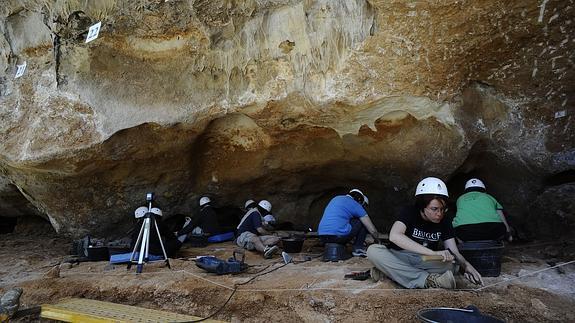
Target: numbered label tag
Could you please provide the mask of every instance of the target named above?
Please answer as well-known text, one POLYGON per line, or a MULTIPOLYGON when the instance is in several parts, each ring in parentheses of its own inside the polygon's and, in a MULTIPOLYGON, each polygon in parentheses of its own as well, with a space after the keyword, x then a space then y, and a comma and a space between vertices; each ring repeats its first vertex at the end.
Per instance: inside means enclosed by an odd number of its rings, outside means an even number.
POLYGON ((23 64, 19 65, 17 65, 17 69, 16 71, 15 78, 17 78, 21 77, 24 73, 26 69, 27 65, 27 64, 25 61, 23 64))
POLYGON ((555 117, 556 119, 559 118, 565 117, 567 114, 566 110, 563 110, 555 112, 555 117))
POLYGON ((88 33, 85 43, 87 43, 97 38, 98 37, 101 26, 101 22, 98 22, 90 27, 88 33))

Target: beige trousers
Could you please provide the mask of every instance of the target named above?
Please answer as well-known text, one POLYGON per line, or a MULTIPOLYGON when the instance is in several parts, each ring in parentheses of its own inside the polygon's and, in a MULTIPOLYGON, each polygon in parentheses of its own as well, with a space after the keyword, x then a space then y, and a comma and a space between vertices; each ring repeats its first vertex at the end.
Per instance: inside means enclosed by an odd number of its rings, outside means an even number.
POLYGON ((367 256, 374 266, 395 282, 406 288, 424 288, 425 283, 427 276, 431 273, 443 273, 449 270, 453 270, 454 266, 452 262, 432 261, 425 262, 421 260, 421 255, 403 250, 397 250, 389 249, 382 245, 374 244, 367 249, 367 256))

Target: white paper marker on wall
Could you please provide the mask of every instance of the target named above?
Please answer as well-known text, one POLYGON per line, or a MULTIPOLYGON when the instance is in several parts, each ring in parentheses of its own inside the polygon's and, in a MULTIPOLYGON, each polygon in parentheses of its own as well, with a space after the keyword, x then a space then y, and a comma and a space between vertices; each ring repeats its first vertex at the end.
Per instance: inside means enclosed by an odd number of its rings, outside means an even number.
POLYGON ((566 110, 563 110, 555 112, 555 117, 556 119, 559 118, 565 117, 567 113, 566 110))
POLYGON ((15 78, 17 78, 21 77, 24 73, 26 69, 27 65, 27 64, 25 61, 23 64, 17 65, 17 70, 15 76, 15 78))
POLYGON ((101 22, 98 22, 90 27, 88 33, 85 43, 87 43, 97 38, 98 37, 101 26, 101 22))

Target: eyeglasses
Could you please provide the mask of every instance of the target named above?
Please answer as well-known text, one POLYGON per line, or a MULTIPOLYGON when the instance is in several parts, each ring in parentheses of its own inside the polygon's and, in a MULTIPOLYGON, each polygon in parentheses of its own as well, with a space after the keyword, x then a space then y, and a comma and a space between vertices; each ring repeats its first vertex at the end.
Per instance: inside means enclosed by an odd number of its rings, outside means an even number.
POLYGON ((439 213, 437 212, 443 213, 445 214, 449 209, 447 207, 443 208, 439 207, 427 207, 425 208, 434 213, 439 213))

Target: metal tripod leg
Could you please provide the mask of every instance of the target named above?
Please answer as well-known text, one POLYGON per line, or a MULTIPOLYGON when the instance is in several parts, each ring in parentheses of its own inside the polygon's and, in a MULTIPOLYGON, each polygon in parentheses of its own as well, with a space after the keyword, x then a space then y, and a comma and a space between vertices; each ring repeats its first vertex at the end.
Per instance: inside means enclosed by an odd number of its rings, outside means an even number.
POLYGON ((141 273, 143 269, 144 262, 148 262, 148 252, 150 233, 150 221, 151 221, 150 217, 147 217, 144 221, 143 228, 144 226, 143 235, 143 236, 139 254, 137 268, 136 272, 141 273))
POLYGON ((134 259, 135 254, 138 247, 138 246, 142 240, 144 227, 143 222, 136 242, 137 243, 135 243, 133 251, 130 257, 130 259, 127 267, 128 271, 131 267, 132 263, 134 259))
POLYGON ((169 259, 166 252, 162 239, 157 223, 154 218, 154 223, 156 230, 160 243, 163 252, 164 258, 168 268, 171 269, 170 262, 169 264, 169 259))

